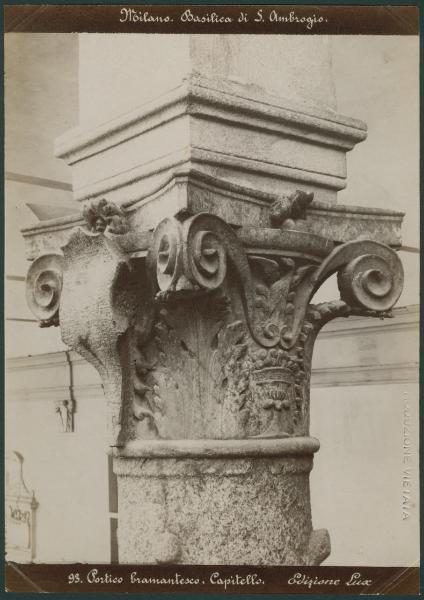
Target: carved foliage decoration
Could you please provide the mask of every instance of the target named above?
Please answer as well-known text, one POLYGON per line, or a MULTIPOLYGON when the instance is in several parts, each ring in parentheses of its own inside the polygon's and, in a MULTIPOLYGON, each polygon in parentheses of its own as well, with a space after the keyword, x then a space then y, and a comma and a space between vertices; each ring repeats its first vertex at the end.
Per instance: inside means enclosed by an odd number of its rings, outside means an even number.
POLYGON ((216 350, 222 348, 218 336, 227 315, 227 303, 224 296, 206 293, 201 301, 188 297, 175 302, 169 301, 166 306, 160 303, 157 318, 150 339, 139 344, 134 354, 135 376, 133 414, 139 422, 138 431, 141 437, 149 438, 153 437, 172 438, 201 437, 203 433, 210 432, 211 437, 216 436, 220 426, 215 404, 211 399, 221 397, 222 391, 221 381, 223 377, 221 366, 216 350))
MULTIPOLYGON (((214 353, 207 365, 218 365, 213 392, 222 406, 220 435, 232 437, 278 437, 307 434, 309 418, 309 382, 313 342, 320 327, 332 317, 351 314, 386 315, 401 293, 403 278, 402 267, 396 252, 381 243, 369 241, 355 241, 336 247, 324 259, 299 252, 290 257, 247 255, 234 230, 219 218, 208 214, 199 214, 181 223, 175 219, 166 219, 156 229, 147 263, 156 283, 157 298, 166 307, 178 305, 184 300, 203 303, 206 293, 228 286, 226 275, 231 268, 231 280, 235 279, 243 307, 245 322, 228 320, 222 324, 217 335, 221 362, 214 353), (341 300, 316 306, 309 305, 313 295, 326 279, 337 271, 341 300)), ((190 372, 186 363, 180 365, 181 351, 177 341, 182 339, 192 359, 199 356, 199 346, 184 342, 184 323, 196 313, 194 309, 182 316, 178 325, 169 326, 169 314, 158 330, 163 339, 158 345, 162 358, 167 355, 166 348, 175 347, 176 372, 180 374, 190 372)), ((157 381, 151 386, 153 397, 161 386, 157 381)), ((183 380, 172 382, 176 389, 184 389, 183 380)), ((303 196, 303 207, 313 199, 310 195, 303 196)), ((196 396, 195 390, 185 390, 186 396, 196 396)))
MULTIPOLYGON (((102 377, 110 411, 111 445, 122 445, 125 435, 153 438, 220 437, 278 437, 307 434, 310 366, 314 336, 325 321, 342 314, 387 314, 400 295, 404 278, 401 264, 395 251, 378 242, 358 240, 334 248, 330 241, 315 235, 306 244, 305 235, 295 244, 296 231, 289 228, 291 219, 301 218, 313 195, 298 192, 274 209, 273 224, 280 223, 281 231, 261 229, 256 238, 254 228, 249 228, 251 240, 244 243, 255 251, 248 254, 234 229, 218 217, 204 212, 183 220, 168 217, 157 226, 146 261, 128 258, 119 245, 119 237, 103 235, 124 230, 125 217, 120 208, 104 201, 93 202, 84 214, 92 231, 76 228, 63 248, 63 256, 49 254, 34 261, 27 278, 28 303, 43 325, 58 324, 60 293, 63 288, 60 312, 63 340, 93 364, 102 377), (314 307, 309 304, 318 287, 336 272, 342 300, 314 307), (271 243, 262 254, 261 247, 270 237, 271 243), (123 437, 121 429, 123 420, 129 426, 123 437), (121 398, 130 398, 123 406, 121 398)), ((66 429, 69 425, 68 406, 58 407, 66 429)))
POLYGON ((280 346, 287 349, 294 347, 302 325, 308 305, 313 295, 326 279, 338 271, 341 296, 347 303, 365 310, 386 311, 395 303, 401 292, 403 281, 402 265, 395 251, 381 243, 369 241, 359 241, 349 242, 334 249, 319 267, 312 260, 286 258, 273 260, 259 257, 252 260, 252 268, 234 230, 218 217, 207 214, 199 214, 180 224, 177 220, 166 219, 156 229, 149 263, 162 297, 196 291, 200 289, 215 289, 223 283, 227 268, 227 260, 231 261, 238 278, 250 331, 257 343, 265 347, 280 346), (256 271, 262 271, 263 284, 254 280, 256 262, 256 271))
POLYGON ((298 357, 291 355, 286 351, 279 348, 273 348, 269 350, 262 349, 256 352, 254 364, 255 368, 252 373, 254 397, 259 401, 260 408, 269 411, 266 427, 254 437, 285 437, 299 432, 299 427, 301 423, 303 406, 297 395, 297 388, 301 381, 300 365, 298 357))
POLYGON ((230 260, 238 277, 241 292, 249 327, 254 338, 263 346, 272 347, 279 342, 279 333, 276 325, 269 320, 262 321, 262 312, 257 310, 263 302, 263 288, 256 289, 247 256, 233 229, 220 218, 206 213, 202 213, 188 219, 182 224, 175 219, 166 219, 160 223, 155 231, 152 246, 148 260, 153 277, 157 283, 160 298, 167 299, 171 296, 181 297, 195 293, 201 290, 214 290, 223 283, 227 270, 227 261, 230 260))
POLYGON ((113 234, 122 234, 127 232, 128 228, 126 217, 122 209, 114 203, 104 198, 96 200, 94 200, 88 203, 83 210, 83 216, 87 223, 89 230, 96 233, 102 233, 107 231, 113 234))
POLYGON ((212 363, 214 367, 214 378, 218 385, 214 397, 219 406, 219 430, 222 437, 227 438, 246 438, 253 432, 255 433, 259 425, 251 393, 252 387, 251 383, 252 361, 250 353, 249 337, 247 329, 242 320, 236 320, 225 324, 218 333, 216 347, 212 356, 212 363))

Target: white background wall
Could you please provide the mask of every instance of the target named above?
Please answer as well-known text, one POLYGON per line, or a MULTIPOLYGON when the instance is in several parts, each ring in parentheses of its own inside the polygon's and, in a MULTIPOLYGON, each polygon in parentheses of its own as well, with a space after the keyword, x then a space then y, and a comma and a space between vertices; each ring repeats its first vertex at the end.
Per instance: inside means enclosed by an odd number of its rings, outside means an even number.
MULTIPOLYGON (((341 113, 362 119, 368 126, 368 138, 348 154, 348 187, 339 194, 339 203, 372 206, 402 211, 406 213, 402 228, 403 245, 418 248, 419 244, 419 66, 419 36, 332 36, 333 58, 333 69, 338 107, 341 113)), ((400 256, 403 262, 405 271, 405 286, 399 305, 419 303, 419 255, 401 251, 400 256)))
POLYGON ((75 415, 75 431, 71 433, 61 433, 59 414, 55 413, 53 400, 32 399, 28 401, 14 400, 6 404, 6 416, 7 430, 6 447, 20 452, 24 458, 23 469, 25 483, 30 490, 34 490, 36 499, 39 505, 36 511, 36 549, 35 562, 66 562, 110 562, 110 549, 107 457, 105 451, 105 437, 102 431, 104 412, 104 398, 90 398, 78 402, 78 411, 75 415))
MULTIPOLYGON (((419 556, 419 473, 418 468, 419 400, 417 383, 371 384, 366 385, 333 387, 313 389, 311 396, 311 434, 321 439, 321 451, 317 454, 311 479, 314 526, 329 528, 332 542, 332 554, 324 564, 414 565, 419 556), (412 501, 414 506, 408 519, 403 519, 403 412, 406 401, 411 408, 413 436, 412 483, 412 501)), ((348 154, 348 186, 339 196, 339 202, 405 211, 402 242, 406 246, 419 247, 419 109, 418 75, 419 45, 418 36, 332 36, 333 68, 338 108, 341 113, 364 120, 368 126, 368 138, 348 154)), ((344 338, 327 338, 319 350, 329 356, 332 363, 341 367, 349 361, 386 363, 400 361, 409 353, 418 360, 418 330, 400 340, 393 332, 387 339, 386 347, 376 350, 373 336, 363 336, 356 349, 344 338)), ((400 306, 419 303, 419 257, 418 253, 400 252, 405 271, 405 287, 399 302, 400 306)), ((317 366, 321 355, 317 352, 312 366, 317 366)))

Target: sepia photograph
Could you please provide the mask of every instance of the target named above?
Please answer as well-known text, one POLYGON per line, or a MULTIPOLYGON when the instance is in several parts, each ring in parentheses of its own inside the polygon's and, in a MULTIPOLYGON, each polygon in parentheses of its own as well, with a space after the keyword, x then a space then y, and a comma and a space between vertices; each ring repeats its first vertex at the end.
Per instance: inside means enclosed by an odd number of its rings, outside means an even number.
MULTIPOLYGON (((419 433, 419 60, 418 11, 413 7, 385 7, 401 33, 342 33, 331 29, 331 7, 237 6, 103 6, 116 28, 78 29, 72 19, 81 6, 9 6, 4 37, 5 141, 5 561, 15 579, 32 565, 47 580, 58 568, 79 564, 82 570, 67 569, 59 591, 77 591, 126 579, 133 592, 178 588, 181 576, 186 590, 247 593, 274 591, 301 593, 340 592, 339 566, 349 593, 389 593, 389 570, 396 580, 420 564, 419 433), (63 25, 50 31, 38 26, 46 9, 64 11, 63 25), (261 568, 284 567, 285 586, 269 588, 261 568), (378 585, 365 569, 382 568, 378 585), (405 27, 404 8, 415 26, 405 27)), ((56 591, 39 581, 27 591, 56 591)), ((376 7, 347 7, 362 14, 376 7)))

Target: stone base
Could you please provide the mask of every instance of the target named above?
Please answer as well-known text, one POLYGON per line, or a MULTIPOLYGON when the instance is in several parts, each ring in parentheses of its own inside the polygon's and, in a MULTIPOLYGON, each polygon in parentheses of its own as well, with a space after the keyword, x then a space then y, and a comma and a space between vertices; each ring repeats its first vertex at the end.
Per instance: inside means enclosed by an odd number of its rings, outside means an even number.
POLYGON ((239 564, 266 565, 292 565, 319 564, 330 552, 328 532, 312 532, 309 485, 309 475, 313 460, 312 455, 299 456, 248 458, 162 458, 115 458, 114 468, 118 476, 119 504, 119 555, 121 563, 239 564))

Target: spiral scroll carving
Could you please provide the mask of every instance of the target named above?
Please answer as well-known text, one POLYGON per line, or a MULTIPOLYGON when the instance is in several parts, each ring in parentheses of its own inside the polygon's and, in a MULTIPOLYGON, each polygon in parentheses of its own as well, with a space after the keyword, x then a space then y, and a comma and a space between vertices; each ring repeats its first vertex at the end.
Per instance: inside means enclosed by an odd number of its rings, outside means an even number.
MULTIPOLYGON (((223 283, 226 273, 226 250, 222 236, 216 230, 216 217, 210 222, 210 215, 198 215, 189 219, 183 225, 175 219, 165 219, 159 224, 154 233, 153 241, 148 260, 161 293, 166 294, 191 290, 213 290, 217 288, 223 283)), ((222 228, 227 227, 223 222, 222 228)))
POLYGON ((184 242, 182 258, 185 272, 192 283, 198 285, 202 288, 212 290, 217 288, 223 283, 226 273, 226 248, 224 247, 225 239, 223 235, 219 235, 219 231, 215 233, 216 223, 216 218, 211 223, 212 227, 208 227, 209 215, 199 215, 199 217, 195 217, 184 223, 183 230, 183 238, 184 242))
POLYGON ((153 242, 148 259, 159 289, 163 292, 175 289, 182 272, 181 261, 181 248, 182 244, 180 223, 174 219, 165 218, 157 227, 154 233, 153 242))
POLYGON ((314 294, 331 275, 337 273, 341 300, 357 312, 382 314, 390 310, 399 298, 403 284, 403 269, 397 254, 393 249, 381 243, 368 240, 359 240, 348 242, 333 249, 319 265, 304 258, 281 258, 274 260, 251 256, 249 261, 243 246, 234 230, 219 217, 206 213, 200 213, 181 222, 176 219, 166 219, 160 223, 155 231, 149 259, 159 291, 159 297, 165 300, 217 289, 225 280, 228 260, 231 264, 238 278, 247 323, 252 336, 264 348, 279 346, 288 350, 294 347, 300 334, 308 306, 314 294), (258 272, 262 273, 258 282, 258 272))
POLYGON ((389 310, 396 302, 401 294, 403 282, 403 271, 401 262, 394 252, 393 258, 390 262, 379 256, 372 254, 367 254, 359 257, 350 262, 338 275, 338 281, 341 298, 353 307, 358 306, 368 310, 383 311, 389 310))
POLYGON ((232 262, 241 285, 242 298, 246 313, 247 321, 253 337, 262 345, 266 347, 275 346, 279 339, 279 329, 273 324, 256 319, 258 299, 246 253, 234 230, 219 217, 206 213, 200 213, 181 223, 175 219, 164 219, 157 227, 154 233, 152 245, 148 257, 149 268, 159 290, 157 298, 164 301, 183 297, 200 291, 207 292, 217 289, 224 281, 227 271, 227 260, 232 262))
POLYGON ((28 306, 39 321, 41 327, 45 327, 59 324, 59 313, 60 297, 62 289, 64 258, 59 255, 45 255, 35 260, 32 264, 28 272, 26 282, 26 295, 28 306))
POLYGON ((295 343, 300 331, 309 304, 314 294, 325 281, 332 275, 337 273, 341 299, 354 309, 357 315, 361 310, 364 314, 369 311, 376 313, 384 313, 392 308, 400 296, 403 285, 403 270, 401 262, 396 252, 388 246, 379 242, 367 240, 355 240, 336 247, 310 277, 306 277, 298 288, 295 301, 297 308, 291 328, 291 347, 295 343))

